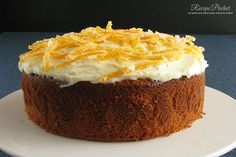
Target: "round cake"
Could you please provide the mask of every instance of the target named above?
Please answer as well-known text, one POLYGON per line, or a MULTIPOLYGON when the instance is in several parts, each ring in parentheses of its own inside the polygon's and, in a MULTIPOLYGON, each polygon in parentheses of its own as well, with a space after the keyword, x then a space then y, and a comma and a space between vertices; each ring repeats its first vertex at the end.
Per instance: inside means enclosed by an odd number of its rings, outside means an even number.
POLYGON ((144 31, 140 28, 122 29, 113 29, 109 21, 106 28, 96 27, 89 27, 77 33, 73 32, 51 38, 38 41, 29 46, 29 51, 20 56, 19 68, 22 73, 22 87, 24 95, 25 110, 30 120, 42 128, 49 132, 63 136, 81 139, 101 141, 131 141, 149 139, 160 136, 166 136, 183 129, 191 126, 194 121, 202 117, 203 113, 205 78, 205 70, 208 65, 204 58, 203 54, 204 48, 194 44, 195 38, 191 36, 180 37, 152 31, 144 31))

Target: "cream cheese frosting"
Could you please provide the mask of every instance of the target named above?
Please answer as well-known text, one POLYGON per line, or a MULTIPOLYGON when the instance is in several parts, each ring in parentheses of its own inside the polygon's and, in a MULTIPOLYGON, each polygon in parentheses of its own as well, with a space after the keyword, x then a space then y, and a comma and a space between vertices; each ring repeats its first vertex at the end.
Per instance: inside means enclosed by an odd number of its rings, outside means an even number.
POLYGON ((183 76, 190 77, 202 73, 208 65, 202 53, 204 48, 194 45, 195 38, 191 36, 182 37, 169 35, 163 33, 148 31, 146 32, 139 28, 123 29, 111 29, 111 22, 109 22, 106 29, 103 29, 99 27, 92 27, 85 29, 78 33, 68 33, 62 36, 58 36, 54 38, 39 41, 30 46, 29 47, 30 51, 25 53, 20 56, 20 60, 18 64, 20 71, 29 74, 35 74, 52 77, 68 83, 62 86, 69 86, 81 81, 88 81, 92 83, 114 83, 123 80, 135 80, 141 78, 147 78, 164 82, 173 79, 177 79, 183 76))

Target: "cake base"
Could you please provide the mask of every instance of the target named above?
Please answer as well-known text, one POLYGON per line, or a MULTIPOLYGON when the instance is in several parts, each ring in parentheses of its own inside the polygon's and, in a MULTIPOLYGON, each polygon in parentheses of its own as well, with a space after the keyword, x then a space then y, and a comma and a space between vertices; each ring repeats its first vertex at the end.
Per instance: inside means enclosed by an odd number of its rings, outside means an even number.
POLYGON ((35 74, 30 75, 23 73, 22 86, 24 94, 25 110, 30 120, 47 131, 59 135, 74 138, 99 141, 132 141, 149 139, 160 136, 167 136, 177 131, 191 126, 192 122, 202 117, 203 113, 204 92, 205 84, 205 74, 195 75, 190 78, 184 77, 179 79, 175 79, 162 83, 158 81, 154 81, 149 79, 127 80, 112 84, 92 84, 88 82, 79 82, 71 86, 62 88, 58 87, 63 83, 52 78, 40 76, 35 74))

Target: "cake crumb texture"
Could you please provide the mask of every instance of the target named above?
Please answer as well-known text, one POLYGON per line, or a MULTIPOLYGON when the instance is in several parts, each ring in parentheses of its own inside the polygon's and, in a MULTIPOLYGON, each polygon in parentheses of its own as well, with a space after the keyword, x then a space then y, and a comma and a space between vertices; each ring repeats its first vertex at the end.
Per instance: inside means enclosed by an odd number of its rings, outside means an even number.
POLYGON ((189 78, 183 77, 180 79, 174 79, 163 83, 149 79, 127 80, 111 84, 112 83, 104 84, 100 83, 96 84, 92 84, 89 82, 78 82, 72 86, 61 88, 59 87, 63 82, 56 80, 51 77, 23 73, 22 88, 24 92, 25 110, 30 120, 42 128, 49 132, 63 136, 81 139, 101 141, 132 141, 149 139, 160 136, 166 136, 183 129, 191 126, 192 122, 202 117, 203 113, 204 92, 205 84, 205 74, 196 75, 189 78))

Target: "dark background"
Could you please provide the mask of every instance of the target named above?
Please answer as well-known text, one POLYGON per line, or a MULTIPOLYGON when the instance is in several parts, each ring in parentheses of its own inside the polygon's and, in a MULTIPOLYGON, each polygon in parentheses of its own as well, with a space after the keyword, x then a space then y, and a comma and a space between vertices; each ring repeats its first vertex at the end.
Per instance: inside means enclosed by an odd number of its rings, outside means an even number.
POLYGON ((45 32, 43 31, 63 32, 78 31, 89 26, 105 26, 108 20, 112 20, 114 28, 118 28, 141 27, 146 29, 149 28, 153 30, 157 30, 161 32, 174 33, 236 33, 236 0, 158 0, 71 0, 15 0, 6 0, 1 6, 1 14, 3 23, 0 27, 0 32, 11 31, 36 31, 45 32), (229 5, 234 13, 231 15, 190 15, 187 13, 190 9, 191 4, 195 3, 207 6, 215 3, 229 5))

